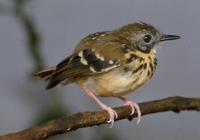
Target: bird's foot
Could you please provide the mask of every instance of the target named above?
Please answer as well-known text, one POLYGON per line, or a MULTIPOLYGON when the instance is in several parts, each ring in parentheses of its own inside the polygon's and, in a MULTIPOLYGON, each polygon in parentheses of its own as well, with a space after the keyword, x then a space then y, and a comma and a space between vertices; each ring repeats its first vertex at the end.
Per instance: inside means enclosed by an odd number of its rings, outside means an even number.
POLYGON ((111 129, 114 123, 114 119, 118 118, 118 115, 115 110, 114 110, 110 107, 106 106, 105 104, 101 104, 101 108, 107 112, 108 112, 109 116, 109 120, 106 122, 111 124, 110 127, 111 129))
POLYGON ((114 118, 115 120, 118 116, 119 115, 115 112, 117 111, 115 111, 110 107, 106 105, 99 100, 94 93, 94 91, 93 91, 87 87, 83 86, 81 86, 81 87, 89 97, 91 97, 101 108, 101 109, 106 111, 107 113, 108 111, 109 116, 109 120, 106 122, 111 124, 110 128, 112 128, 112 127, 114 123, 114 118))
POLYGON ((137 123, 138 125, 141 119, 141 113, 140 108, 138 104, 132 101, 127 100, 127 101, 124 102, 125 107, 126 106, 130 106, 132 110, 130 115, 133 115, 135 112, 136 111, 138 118, 137 123))
POLYGON ((126 106, 130 106, 132 110, 131 111, 130 115, 133 115, 135 112, 136 111, 138 119, 137 122, 138 125, 141 119, 141 113, 140 108, 138 104, 125 98, 126 97, 120 97, 121 100, 124 101, 124 105, 126 106))

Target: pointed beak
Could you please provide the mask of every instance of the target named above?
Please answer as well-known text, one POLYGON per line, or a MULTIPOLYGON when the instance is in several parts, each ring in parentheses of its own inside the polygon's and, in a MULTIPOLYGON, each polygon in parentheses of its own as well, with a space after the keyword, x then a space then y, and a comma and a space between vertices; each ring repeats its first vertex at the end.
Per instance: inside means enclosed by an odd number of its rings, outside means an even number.
POLYGON ((180 36, 174 35, 162 35, 162 38, 161 36, 160 41, 174 40, 182 38, 180 36))

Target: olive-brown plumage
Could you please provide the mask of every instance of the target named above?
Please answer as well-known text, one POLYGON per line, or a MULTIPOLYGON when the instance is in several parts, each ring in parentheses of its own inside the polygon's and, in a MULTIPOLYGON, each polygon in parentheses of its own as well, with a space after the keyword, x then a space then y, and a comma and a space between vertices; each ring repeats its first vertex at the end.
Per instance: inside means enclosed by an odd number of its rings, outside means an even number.
POLYGON ((159 42, 167 40, 172 40, 180 38, 179 36, 171 35, 164 35, 157 29, 151 25, 147 24, 143 22, 135 23, 123 26, 120 28, 112 31, 98 32, 90 35, 81 40, 74 50, 73 54, 62 61, 55 67, 50 68, 37 73, 36 75, 46 79, 48 82, 46 89, 54 88, 58 84, 67 84, 73 82, 77 83, 90 97, 94 99, 96 103, 100 105, 100 107, 108 112, 110 116, 109 121, 113 124, 114 120, 117 116, 117 113, 111 108, 102 103, 96 96, 101 96, 108 97, 110 96, 117 97, 123 101, 125 105, 131 106, 132 110, 132 115, 136 109, 138 116, 138 122, 139 122, 141 113, 139 107, 136 103, 128 100, 123 96, 135 90, 142 85, 152 77, 155 71, 157 63, 156 52, 155 48, 159 42))

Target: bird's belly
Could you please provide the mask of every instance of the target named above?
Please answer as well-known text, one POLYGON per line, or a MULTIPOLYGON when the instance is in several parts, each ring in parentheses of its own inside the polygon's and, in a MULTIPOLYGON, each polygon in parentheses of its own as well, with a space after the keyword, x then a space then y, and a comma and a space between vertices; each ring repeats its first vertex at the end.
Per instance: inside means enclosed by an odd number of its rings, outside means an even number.
POLYGON ((138 71, 138 72, 133 74, 132 71, 122 73, 118 71, 112 71, 112 72, 102 75, 98 77, 90 78, 92 79, 88 80, 88 83, 90 83, 89 87, 93 89, 91 90, 94 90, 96 95, 101 96, 122 96, 127 94, 136 89, 141 85, 143 84, 148 80, 146 71, 138 71))

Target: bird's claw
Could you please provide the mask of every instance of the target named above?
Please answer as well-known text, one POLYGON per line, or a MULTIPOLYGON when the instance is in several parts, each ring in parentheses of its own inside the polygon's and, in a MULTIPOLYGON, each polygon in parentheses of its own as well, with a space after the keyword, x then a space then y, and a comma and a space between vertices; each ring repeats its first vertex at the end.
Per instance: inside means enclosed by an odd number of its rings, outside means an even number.
POLYGON ((135 112, 136 110, 138 118, 137 123, 138 125, 141 119, 141 113, 140 108, 138 104, 132 101, 127 101, 129 100, 125 101, 124 105, 126 106, 130 106, 132 110, 131 111, 130 115, 133 115, 135 112))
POLYGON ((107 113, 108 111, 109 117, 109 121, 108 119, 107 123, 111 124, 110 127, 111 129, 114 123, 114 120, 118 118, 118 115, 115 110, 114 111, 111 107, 105 106, 103 106, 102 109, 106 111, 107 113))

